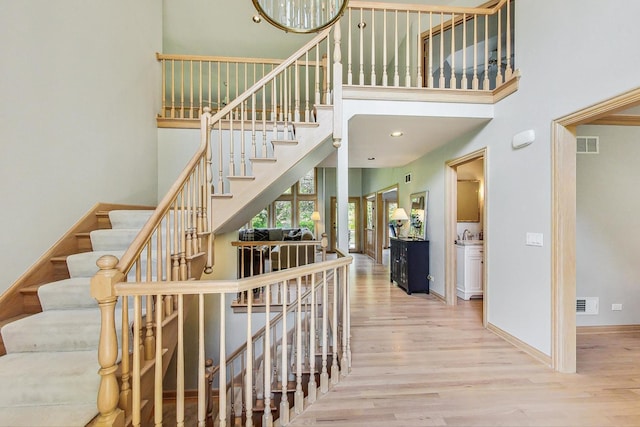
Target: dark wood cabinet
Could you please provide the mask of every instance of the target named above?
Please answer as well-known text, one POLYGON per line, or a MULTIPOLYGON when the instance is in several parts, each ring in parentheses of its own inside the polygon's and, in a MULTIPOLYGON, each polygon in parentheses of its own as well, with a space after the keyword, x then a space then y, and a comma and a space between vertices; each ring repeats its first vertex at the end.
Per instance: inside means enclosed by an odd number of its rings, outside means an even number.
POLYGON ((429 293, 429 241, 425 240, 398 238, 391 238, 390 255, 390 280, 395 283, 409 294, 413 292, 422 292, 429 293))

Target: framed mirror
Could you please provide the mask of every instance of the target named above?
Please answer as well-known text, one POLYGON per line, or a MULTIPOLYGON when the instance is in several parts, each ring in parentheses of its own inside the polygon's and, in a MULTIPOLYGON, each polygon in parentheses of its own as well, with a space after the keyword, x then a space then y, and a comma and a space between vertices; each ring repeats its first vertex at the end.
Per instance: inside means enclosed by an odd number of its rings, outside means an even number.
POLYGON ((480 182, 476 180, 461 180, 457 182, 457 222, 480 222, 480 210, 479 187, 480 182))
POLYGON ((410 195, 410 203, 411 203, 409 216, 410 222, 410 237, 422 239, 426 238, 427 208, 427 198, 428 192, 420 192, 418 193, 414 193, 410 195))

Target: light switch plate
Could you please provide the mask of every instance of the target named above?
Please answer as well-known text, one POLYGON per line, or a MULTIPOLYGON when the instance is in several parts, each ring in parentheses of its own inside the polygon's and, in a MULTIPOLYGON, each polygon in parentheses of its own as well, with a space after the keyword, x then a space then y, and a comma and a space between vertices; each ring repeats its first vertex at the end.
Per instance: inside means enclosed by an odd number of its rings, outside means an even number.
POLYGON ((543 234, 541 233, 537 233, 527 232, 526 235, 526 245, 531 246, 539 246, 539 247, 543 246, 543 234))

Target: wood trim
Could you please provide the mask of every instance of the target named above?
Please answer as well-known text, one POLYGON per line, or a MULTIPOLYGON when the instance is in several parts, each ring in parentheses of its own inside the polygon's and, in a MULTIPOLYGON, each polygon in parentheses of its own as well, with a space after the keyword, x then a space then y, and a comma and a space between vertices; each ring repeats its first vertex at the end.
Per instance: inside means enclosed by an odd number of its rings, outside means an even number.
MULTIPOLYGON (((217 62, 228 63, 240 63, 255 64, 278 65, 285 61, 285 59, 269 58, 258 58, 238 57, 218 56, 196 55, 174 54, 168 54, 156 53, 156 58, 158 61, 165 60, 188 61, 217 62)), ((322 62, 318 62, 313 60, 305 61, 303 64, 299 64, 299 66, 304 66, 307 64, 310 66, 322 65, 322 62)))
POLYGON ((571 373, 576 372, 575 309, 575 263, 575 232, 576 210, 576 171, 575 136, 571 130, 554 122, 552 126, 552 264, 552 291, 551 295, 552 335, 552 366, 560 372, 571 373))
POLYGON ((56 257, 65 256, 78 252, 76 237, 77 233, 87 232, 100 228, 97 214, 101 211, 108 211, 118 209, 154 209, 153 207, 149 207, 119 204, 97 203, 86 213, 20 277, 0 296, 0 321, 24 314, 21 290, 30 286, 43 284, 53 280, 54 268, 50 260, 56 257))
POLYGON ((576 333, 581 335, 596 334, 603 334, 626 333, 636 333, 640 332, 640 324, 632 324, 630 325, 614 325, 592 326, 578 326, 576 329, 576 333))
POLYGON ((437 299, 444 303, 446 303, 445 297, 439 293, 436 292, 430 289, 430 295, 431 295, 437 299))
POLYGON ((595 104, 576 112, 560 118, 556 120, 559 125, 567 127, 572 126, 576 126, 584 124, 589 124, 597 120, 613 114, 615 114, 634 106, 640 104, 640 87, 614 97, 601 103, 595 104))
POLYGON ((457 224, 454 220, 454 211, 457 205, 457 172, 456 168, 461 165, 482 158, 484 161, 484 167, 483 171, 485 184, 483 209, 483 228, 485 236, 485 241, 483 281, 483 324, 486 328, 488 324, 488 275, 487 262, 489 250, 487 250, 490 236, 486 227, 488 223, 487 217, 488 195, 487 189, 488 161, 488 151, 487 146, 460 157, 445 162, 445 183, 446 187, 445 192, 445 300, 448 305, 457 305, 456 278, 456 267, 457 261, 455 245, 454 243, 456 238, 457 224))
POLYGON ((464 103, 483 104, 494 104, 517 91, 519 86, 520 73, 517 69, 513 74, 513 77, 497 88, 491 91, 430 88, 418 88, 371 86, 343 85, 343 99, 378 100, 407 101, 438 102, 464 103))
POLYGON ((487 4, 494 3, 496 0, 484 4, 479 7, 463 7, 449 6, 431 5, 400 3, 390 3, 352 0, 349 3, 348 8, 353 9, 369 9, 391 11, 429 12, 440 13, 470 14, 487 15, 493 14, 505 4, 507 0, 500 0, 492 7, 481 7, 487 4))
POLYGON ((553 121, 551 138, 552 148, 552 267, 551 275, 552 333, 552 368, 560 372, 576 372, 576 353, 575 298, 576 285, 575 236, 575 200, 576 186, 575 163, 575 128, 579 125, 588 124, 636 105, 640 104, 640 88, 636 88, 553 121))
POLYGON ((595 120, 589 123, 591 125, 603 125, 626 126, 640 126, 640 115, 613 114, 608 116, 595 120))
POLYGON ((516 337, 508 333, 500 328, 496 326, 491 323, 487 324, 487 329, 491 331, 497 335, 517 348, 523 351, 546 366, 551 366, 551 357, 547 355, 535 348, 520 340, 516 337))

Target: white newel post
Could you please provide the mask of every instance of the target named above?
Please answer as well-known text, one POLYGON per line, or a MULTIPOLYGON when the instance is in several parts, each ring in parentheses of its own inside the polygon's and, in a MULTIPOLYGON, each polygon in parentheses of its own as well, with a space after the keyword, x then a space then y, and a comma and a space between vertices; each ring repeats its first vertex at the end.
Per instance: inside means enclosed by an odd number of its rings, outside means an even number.
POLYGON ((333 79, 333 144, 336 148, 340 147, 342 139, 342 74, 341 51, 341 37, 340 20, 338 23, 334 25, 334 50, 333 79))
POLYGON ((124 411, 118 408, 119 396, 119 388, 116 373, 117 367, 118 346, 115 321, 115 306, 117 301, 114 286, 123 280, 124 276, 116 267, 118 260, 115 256, 107 255, 100 258, 97 263, 100 270, 91 280, 91 294, 98 302, 101 315, 101 324, 98 353, 100 383, 97 399, 97 405, 99 413, 95 426, 124 426, 124 411))

